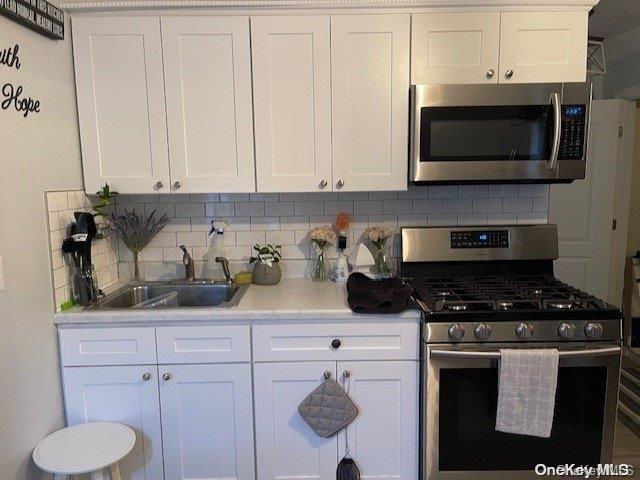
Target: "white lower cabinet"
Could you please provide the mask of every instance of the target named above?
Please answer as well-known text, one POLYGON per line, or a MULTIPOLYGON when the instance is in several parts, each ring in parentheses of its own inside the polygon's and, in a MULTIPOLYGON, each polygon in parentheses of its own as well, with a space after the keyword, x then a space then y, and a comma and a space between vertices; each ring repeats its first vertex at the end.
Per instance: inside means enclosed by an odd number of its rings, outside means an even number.
POLYGON ((336 362, 325 362, 311 363, 273 363, 255 364, 254 369, 254 385, 256 432, 257 480, 279 479, 296 480, 335 480, 337 460, 337 437, 327 439, 319 437, 312 431, 299 414, 297 409, 299 404, 307 395, 324 381, 324 373, 328 371, 335 377, 336 362))
POLYGON ((120 464, 123 480, 157 480, 163 478, 163 466, 157 366, 99 366, 97 367, 67 367, 63 369, 64 391, 67 421, 69 425, 92 421, 112 421, 125 424, 134 429, 137 439, 133 450, 120 464))
POLYGON ((247 364, 229 364, 205 365, 170 365, 160 366, 160 389, 165 480, 194 479, 226 479, 251 480, 255 478, 251 383, 251 366, 247 364))
POLYGON ((418 478, 418 361, 363 361, 359 362, 275 363, 256 364, 254 368, 254 386, 256 423, 257 479, 264 480, 289 479, 293 480, 312 479, 324 480, 335 479, 337 464, 345 453, 345 431, 329 439, 321 438, 314 434, 297 412, 298 404, 323 381, 323 373, 328 371, 347 388, 360 410, 358 418, 347 428, 350 451, 359 468, 363 478, 414 480, 418 478), (348 378, 343 374, 349 372, 348 378))

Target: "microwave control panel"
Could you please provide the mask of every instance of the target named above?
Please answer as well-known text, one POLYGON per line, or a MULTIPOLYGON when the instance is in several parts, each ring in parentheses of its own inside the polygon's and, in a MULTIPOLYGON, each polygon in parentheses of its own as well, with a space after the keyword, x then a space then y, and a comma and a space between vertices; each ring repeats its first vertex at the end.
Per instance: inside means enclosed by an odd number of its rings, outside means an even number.
POLYGON ((454 249, 481 248, 509 248, 509 236, 507 230, 488 230, 484 231, 451 231, 451 248, 454 249))
POLYGON ((563 105, 561 113, 561 137, 559 155, 559 159, 566 160, 579 160, 583 159, 584 153, 585 136, 586 114, 586 105, 563 105))

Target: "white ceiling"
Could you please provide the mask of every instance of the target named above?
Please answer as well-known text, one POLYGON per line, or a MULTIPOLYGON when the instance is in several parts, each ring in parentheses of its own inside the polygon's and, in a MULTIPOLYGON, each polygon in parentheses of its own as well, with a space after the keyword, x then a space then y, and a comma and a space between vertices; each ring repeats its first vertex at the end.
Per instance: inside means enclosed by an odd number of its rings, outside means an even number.
POLYGON ((631 29, 640 25, 640 0, 601 0, 599 4, 595 7, 595 13, 590 17, 589 26, 589 33, 591 36, 607 38, 631 29))

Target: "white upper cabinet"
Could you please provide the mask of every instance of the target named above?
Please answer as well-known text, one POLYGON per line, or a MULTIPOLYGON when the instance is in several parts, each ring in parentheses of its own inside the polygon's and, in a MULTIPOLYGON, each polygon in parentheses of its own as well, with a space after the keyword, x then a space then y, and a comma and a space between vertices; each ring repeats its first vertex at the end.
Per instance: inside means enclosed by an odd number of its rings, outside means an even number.
POLYGON ((469 84, 498 83, 500 31, 500 12, 452 12, 417 14, 412 16, 412 50, 411 83, 416 84, 469 84))
POLYGON ((86 192, 95 193, 106 183, 121 193, 167 193, 169 189, 169 172, 166 129, 166 120, 160 30, 160 19, 151 17, 76 17, 72 23, 78 111, 86 192))
POLYGON ((251 61, 248 17, 162 17, 162 43, 166 89, 167 116, 172 192, 255 192, 255 186, 252 102, 251 93, 251 61))
POLYGON ((586 63, 588 32, 588 15, 584 12, 504 12, 501 17, 500 78, 502 83, 565 82, 584 82, 586 78, 586 63))
POLYGON ((410 16, 389 14, 385 15, 337 15, 331 17, 332 114, 333 184, 335 190, 355 191, 370 190, 407 190, 407 167, 409 64, 410 16))
POLYGON ((253 71, 257 188, 259 192, 317 191, 324 189, 329 190, 332 178, 331 159, 331 91, 330 68, 330 21, 328 16, 292 16, 274 16, 252 17, 251 24, 253 71))
POLYGON ((165 480, 203 479, 255 480, 251 372, 251 366, 247 364, 222 364, 218 365, 173 365, 160 367, 160 387, 165 480))

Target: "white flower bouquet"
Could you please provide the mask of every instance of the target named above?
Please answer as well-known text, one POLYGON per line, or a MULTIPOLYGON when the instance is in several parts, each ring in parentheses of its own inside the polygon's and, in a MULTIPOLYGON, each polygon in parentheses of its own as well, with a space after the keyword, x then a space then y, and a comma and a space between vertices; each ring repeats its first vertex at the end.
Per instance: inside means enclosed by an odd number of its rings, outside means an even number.
POLYGON ((386 226, 373 226, 364 231, 364 235, 374 246, 376 251, 375 258, 375 264, 373 268, 374 273, 382 276, 386 276, 390 275, 391 271, 386 259, 387 251, 386 243, 389 238, 393 237, 395 230, 386 226))
POLYGON ((315 250, 318 256, 313 273, 313 279, 316 281, 326 281, 328 277, 328 270, 324 258, 324 251, 327 246, 335 244, 337 240, 336 232, 331 227, 327 225, 314 228, 310 230, 308 235, 315 250))

